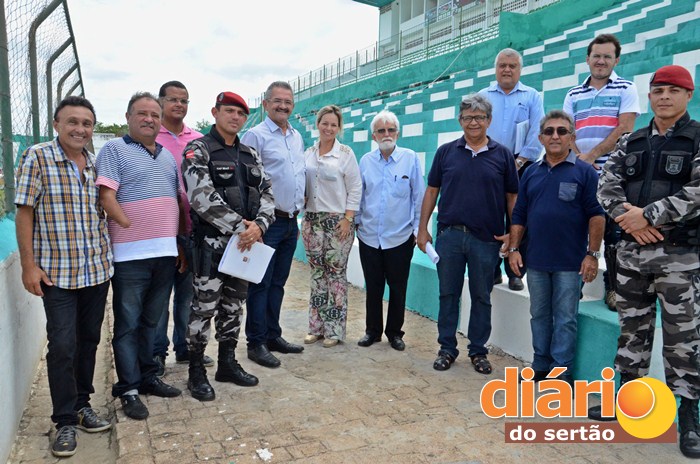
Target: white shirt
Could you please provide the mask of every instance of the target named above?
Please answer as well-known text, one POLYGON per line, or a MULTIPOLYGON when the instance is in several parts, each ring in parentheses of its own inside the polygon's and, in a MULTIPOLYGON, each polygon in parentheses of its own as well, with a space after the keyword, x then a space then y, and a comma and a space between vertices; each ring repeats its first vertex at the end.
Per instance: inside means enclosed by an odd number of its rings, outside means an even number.
POLYGON ((343 213, 347 210, 358 211, 362 193, 362 185, 360 173, 357 161, 351 148, 335 140, 331 151, 323 156, 319 155, 319 141, 305 151, 306 177, 306 212, 322 212, 343 213))

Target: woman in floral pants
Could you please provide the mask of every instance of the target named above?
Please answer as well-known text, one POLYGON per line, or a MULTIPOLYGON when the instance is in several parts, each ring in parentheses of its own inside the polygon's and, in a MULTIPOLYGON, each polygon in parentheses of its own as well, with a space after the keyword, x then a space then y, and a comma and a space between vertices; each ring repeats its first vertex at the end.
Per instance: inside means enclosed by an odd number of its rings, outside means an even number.
POLYGON ((310 344, 322 338, 324 347, 332 347, 345 338, 347 314, 347 280, 346 273, 348 257, 354 238, 354 216, 359 207, 362 188, 358 164, 352 149, 335 138, 342 129, 342 114, 339 107, 332 105, 319 110, 316 122, 319 133, 319 140, 305 152, 306 174, 306 192, 307 198, 304 219, 302 226, 302 235, 311 271, 311 284, 309 308, 309 333, 305 338, 305 343, 310 344))

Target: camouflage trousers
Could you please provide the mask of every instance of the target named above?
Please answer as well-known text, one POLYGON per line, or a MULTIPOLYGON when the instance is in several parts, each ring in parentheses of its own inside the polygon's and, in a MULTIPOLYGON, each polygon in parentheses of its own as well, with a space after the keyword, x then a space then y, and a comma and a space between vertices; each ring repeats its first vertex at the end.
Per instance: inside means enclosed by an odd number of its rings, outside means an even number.
POLYGON ((211 318, 215 317, 216 335, 216 340, 220 342, 227 341, 237 343, 239 336, 243 307, 247 294, 248 282, 243 280, 220 273, 216 270, 219 262, 213 261, 207 276, 195 273, 194 278, 194 294, 186 338, 189 350, 193 352, 204 352, 210 337, 211 327, 211 318))
POLYGON ((322 335, 328 339, 345 340, 347 312, 347 280, 346 273, 349 254, 354 238, 352 231, 347 238, 340 238, 337 228, 338 222, 343 219, 343 214, 329 213, 306 213, 302 226, 302 236, 308 260, 311 270, 309 312, 309 334, 322 335))
POLYGON ((663 343, 663 355, 666 383, 674 394, 693 399, 700 398, 700 377, 695 351, 700 349, 700 270, 662 273, 642 273, 623 267, 618 267, 617 292, 617 308, 621 331, 618 341, 618 349, 615 364, 617 371, 637 377, 645 376, 649 370, 655 327, 657 305, 656 301, 658 296, 661 308, 663 343))

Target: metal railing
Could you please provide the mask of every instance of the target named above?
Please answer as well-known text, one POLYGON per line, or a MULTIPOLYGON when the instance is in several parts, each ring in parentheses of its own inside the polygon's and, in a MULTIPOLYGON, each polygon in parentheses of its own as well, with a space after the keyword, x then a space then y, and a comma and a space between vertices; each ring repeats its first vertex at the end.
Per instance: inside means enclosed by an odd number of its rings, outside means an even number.
POLYGON ((0 216, 14 211, 14 172, 22 151, 30 145, 53 137, 52 117, 55 104, 67 95, 76 94, 84 95, 83 81, 73 32, 66 0, 0 0, 0 148, 2 152, 2 165, 0 169, 0 216))
MULTIPOLYGON (((500 13, 504 11, 522 13, 527 13, 559 1, 560 0, 474 0, 470 2, 454 0, 424 13, 424 22, 417 26, 403 30, 398 34, 369 46, 288 81, 294 90, 296 100, 302 100, 328 91, 391 71, 497 37, 500 13)), ((255 99, 251 106, 258 107, 262 100, 262 96, 255 99)))

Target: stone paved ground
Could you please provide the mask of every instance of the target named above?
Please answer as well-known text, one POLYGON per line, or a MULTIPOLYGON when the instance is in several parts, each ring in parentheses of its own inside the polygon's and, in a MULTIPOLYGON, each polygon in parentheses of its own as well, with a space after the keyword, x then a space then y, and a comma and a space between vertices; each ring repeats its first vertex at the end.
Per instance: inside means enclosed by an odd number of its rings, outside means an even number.
MULTIPOLYGON (((62 461, 51 455, 50 448, 53 441, 53 424, 50 419, 51 409, 51 402, 47 378, 45 356, 39 364, 31 394, 20 423, 13 450, 8 462, 20 464, 56 463, 62 461)), ((108 321, 105 321, 102 331, 102 341, 98 347, 94 385, 96 391, 91 400, 92 407, 97 409, 101 416, 114 417, 114 404, 110 392, 113 375, 113 368, 108 321)), ((78 452, 66 462, 78 464, 101 464, 114 463, 118 456, 114 433, 109 432, 90 434, 78 431, 78 452)))
MULTIPOLYGON (((488 419, 479 407, 479 392, 486 380, 504 376, 504 367, 522 364, 510 357, 491 354, 495 372, 489 377, 475 373, 465 356, 459 358, 448 372, 433 371, 437 334, 436 323, 413 313, 407 313, 405 328, 406 352, 393 351, 385 340, 366 349, 356 345, 364 330, 364 292, 351 288, 347 343, 327 349, 318 344, 308 346, 302 355, 280 355, 282 366, 276 369, 263 368, 247 360, 244 342, 236 351, 243 367, 260 378, 260 386, 245 388, 213 381, 213 369, 208 372, 218 398, 213 402, 203 403, 193 399, 186 390, 187 366, 168 361, 166 380, 185 391, 181 397, 173 399, 145 397, 151 415, 145 422, 126 419, 117 403, 109 403, 111 412, 116 408, 116 426, 111 439, 88 444, 82 433, 79 452, 70 462, 92 462, 87 446, 104 447, 116 442, 118 464, 180 463, 209 462, 226 464, 263 463, 496 463, 668 463, 685 461, 675 445, 504 444, 504 421, 488 419)), ((48 440, 44 434, 50 425, 44 415, 51 409, 47 393, 37 394, 31 399, 22 424, 34 424, 19 432, 16 454, 23 458, 12 462, 47 462, 48 440)), ((296 261, 287 287, 282 322, 286 339, 300 343, 307 331, 308 268, 296 261)), ((114 462, 108 453, 96 462, 114 462)), ((215 358, 216 343, 207 350, 215 358)), ((463 347, 467 340, 460 336, 460 343, 463 347)), ((98 387, 104 392, 108 385, 98 387)))

